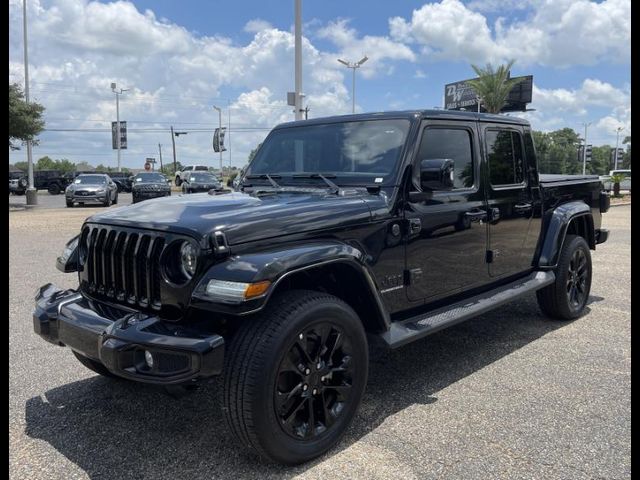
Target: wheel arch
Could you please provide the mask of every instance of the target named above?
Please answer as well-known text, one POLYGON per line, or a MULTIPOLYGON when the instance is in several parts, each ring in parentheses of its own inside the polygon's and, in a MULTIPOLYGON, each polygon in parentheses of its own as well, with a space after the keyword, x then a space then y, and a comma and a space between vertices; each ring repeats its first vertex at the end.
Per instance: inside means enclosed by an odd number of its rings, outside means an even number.
POLYGON ((537 264, 541 268, 554 268, 557 264, 559 255, 567 235, 570 234, 581 236, 585 239, 590 249, 595 250, 596 242, 593 217, 589 205, 582 201, 573 201, 561 205, 545 215, 544 228, 544 236, 537 264))
POLYGON ((231 256, 226 260, 211 267, 201 279, 192 296, 191 306, 234 316, 242 316, 257 313, 267 306, 274 296, 283 292, 296 289, 321 291, 331 294, 344 301, 356 311, 367 332, 379 332, 386 331, 390 323, 389 315, 371 273, 362 262, 363 254, 357 249, 341 242, 331 241, 317 244, 292 246, 285 250, 261 252, 255 254, 231 256), (250 283, 268 280, 271 284, 267 292, 261 297, 234 305, 220 303, 205 296, 206 286, 211 279, 250 283))

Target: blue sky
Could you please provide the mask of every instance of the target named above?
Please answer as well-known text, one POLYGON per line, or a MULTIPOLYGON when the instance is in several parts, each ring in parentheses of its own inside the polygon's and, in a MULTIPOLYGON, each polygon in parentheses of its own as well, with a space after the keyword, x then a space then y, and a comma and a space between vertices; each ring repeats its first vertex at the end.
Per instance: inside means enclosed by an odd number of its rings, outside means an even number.
MULTIPOLYGON (((198 162, 217 164, 218 157, 211 151, 209 130, 218 124, 212 105, 218 103, 231 127, 231 154, 225 152, 223 162, 242 167, 249 152, 275 124, 294 118, 286 102, 286 92, 293 89, 293 0, 274 0, 231 2, 155 0, 110 3, 81 0, 28 0, 32 97, 45 105, 48 131, 43 134, 34 154, 114 166, 115 157, 107 130, 115 115, 115 100, 109 88, 111 80, 130 90, 121 97, 121 119, 130 122, 129 149, 123 153, 123 165, 138 168, 147 156, 157 156, 157 143, 162 143, 165 162, 170 153, 170 125, 190 132, 177 140, 178 157, 183 163, 198 162)), ((351 76, 335 59, 356 60, 366 54, 370 59, 357 74, 357 111, 371 111, 441 107, 444 84, 474 76, 470 65, 517 59, 511 75, 534 75, 533 111, 524 114, 540 131, 568 127, 583 133, 582 122, 589 122, 589 144, 616 144, 616 127, 624 128, 622 135, 630 135, 630 0, 608 0, 600 2, 556 0, 390 1, 303 1, 304 45, 304 90, 311 117, 351 112, 351 76)), ((9 81, 23 82, 21 0, 10 0, 9 81)), ((24 159, 24 152, 9 152, 10 163, 24 159)))

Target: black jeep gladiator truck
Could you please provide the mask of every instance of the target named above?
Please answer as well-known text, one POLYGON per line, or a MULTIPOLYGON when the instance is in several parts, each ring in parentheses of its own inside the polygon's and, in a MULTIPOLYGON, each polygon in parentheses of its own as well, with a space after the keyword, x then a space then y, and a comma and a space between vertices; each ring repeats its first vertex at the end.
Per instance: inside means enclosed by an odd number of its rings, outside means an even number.
POLYGON ((338 442, 357 410, 367 382, 369 341, 380 341, 393 349, 536 291, 541 311, 555 320, 572 320, 584 313, 592 278, 591 250, 608 239, 608 231, 601 227, 601 215, 610 205, 597 176, 539 176, 530 125, 524 120, 510 116, 431 110, 341 116, 281 124, 271 131, 244 173, 236 191, 224 194, 167 197, 107 211, 88 218, 57 260, 58 269, 78 275, 78 290, 63 290, 49 283, 38 290, 33 318, 35 332, 54 345, 68 346, 83 365, 103 375, 181 388, 224 374, 224 415, 230 430, 240 444, 271 460, 289 465, 307 461, 325 452, 338 442))

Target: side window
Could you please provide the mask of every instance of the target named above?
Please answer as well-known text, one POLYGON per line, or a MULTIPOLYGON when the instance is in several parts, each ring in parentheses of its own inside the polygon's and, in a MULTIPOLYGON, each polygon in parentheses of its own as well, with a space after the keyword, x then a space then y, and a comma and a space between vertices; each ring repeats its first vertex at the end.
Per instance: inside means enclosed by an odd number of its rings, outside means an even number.
POLYGON ((524 181, 524 157, 523 153, 521 135, 517 132, 509 130, 487 130, 486 136, 487 159, 489 167, 490 183, 495 186, 504 185, 522 184, 524 181))
POLYGON ((452 160, 454 165, 454 189, 463 189, 473 187, 474 181, 472 146, 472 138, 469 130, 461 128, 447 128, 431 127, 424 130, 422 136, 418 156, 418 165, 424 160, 452 160))

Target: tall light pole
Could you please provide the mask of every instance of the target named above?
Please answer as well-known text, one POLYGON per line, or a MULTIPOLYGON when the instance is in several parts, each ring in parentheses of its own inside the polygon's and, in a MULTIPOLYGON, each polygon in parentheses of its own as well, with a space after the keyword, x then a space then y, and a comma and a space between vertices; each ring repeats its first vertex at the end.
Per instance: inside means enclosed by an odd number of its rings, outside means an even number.
POLYGON ((616 130, 616 147, 614 153, 614 170, 618 170, 618 152, 619 138, 619 134, 623 129, 624 131, 624 127, 618 127, 616 130))
POLYGON ((222 137, 222 119, 221 108, 217 106, 213 105, 213 109, 217 111, 219 115, 219 122, 218 141, 219 147, 220 169, 220 177, 222 180, 223 174, 223 169, 222 171, 223 166, 222 161, 222 142, 220 141, 222 137))
POLYGON ((586 161, 587 141, 587 129, 589 125, 593 122, 583 122, 582 124, 584 127, 584 133, 585 131, 584 138, 583 161, 583 170, 582 174, 586 176, 586 161))
POLYGON ((119 97, 124 91, 128 91, 128 89, 122 89, 122 87, 118 93, 117 86, 115 82, 111 82, 111 91, 115 94, 116 98, 116 110, 117 114, 116 125, 116 135, 117 157, 117 171, 121 173, 121 152, 120 131, 119 108, 119 97))
MULTIPOLYGON (((34 186, 33 162, 32 157, 32 145, 31 140, 27 140, 26 144, 27 148, 28 178, 28 187, 26 191, 26 205, 37 205, 37 191, 34 186)), ((28 105, 29 102, 29 82, 28 59, 27 28, 26 0, 23 0, 23 19, 24 51, 25 88, 25 100, 28 105)))
POLYGON ((294 37, 294 44, 295 50, 294 54, 295 60, 295 97, 294 101, 295 105, 295 120, 302 120, 302 62, 301 29, 302 31, 301 21, 302 11, 301 0, 294 0, 294 12, 295 16, 294 37))
POLYGON ((355 73, 357 68, 358 68, 368 60, 368 57, 365 55, 362 59, 357 62, 353 63, 340 59, 338 59, 338 63, 339 62, 347 67, 352 69, 352 113, 355 113, 355 73))

